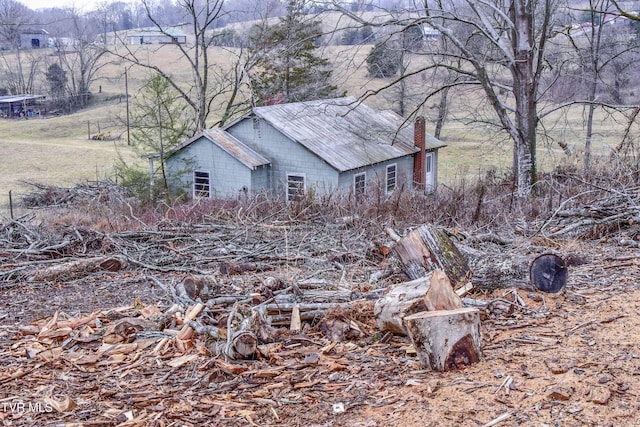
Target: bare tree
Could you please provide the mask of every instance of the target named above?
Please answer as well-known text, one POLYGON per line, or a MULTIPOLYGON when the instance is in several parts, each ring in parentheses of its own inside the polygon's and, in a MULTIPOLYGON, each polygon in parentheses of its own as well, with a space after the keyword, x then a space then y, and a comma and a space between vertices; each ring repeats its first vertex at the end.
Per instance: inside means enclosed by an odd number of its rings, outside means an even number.
MULTIPOLYGON (((545 51, 548 42, 554 33, 554 19, 560 0, 494 2, 487 0, 424 0, 413 11, 413 17, 408 12, 405 19, 382 23, 366 22, 371 25, 428 25, 437 30, 450 43, 450 50, 441 54, 460 61, 460 67, 453 68, 454 61, 447 61, 446 67, 465 78, 459 80, 459 84, 480 86, 494 112, 501 128, 508 134, 513 143, 513 167, 518 196, 529 196, 536 177, 536 132, 539 120, 538 107, 540 81, 545 69, 545 51)), ((365 24, 364 20, 333 1, 334 7, 365 24)), ((441 88, 425 94, 425 98, 433 97, 441 88)))
POLYGON ((158 32, 169 37, 172 42, 164 46, 158 45, 157 50, 169 46, 177 50, 180 57, 186 61, 191 73, 191 82, 187 85, 183 84, 160 65, 149 63, 147 53, 151 46, 129 46, 126 40, 121 39, 118 49, 111 50, 113 54, 137 66, 153 70, 167 80, 189 106, 192 114, 191 133, 195 133, 205 128, 209 117, 213 109, 221 109, 220 118, 216 124, 222 124, 227 120, 239 109, 246 108, 241 88, 246 78, 246 66, 243 52, 227 50, 226 52, 233 61, 229 68, 213 61, 209 58, 217 36, 212 30, 224 13, 223 8, 224 0, 178 0, 176 4, 189 31, 187 44, 183 44, 174 39, 171 30, 171 25, 165 23, 162 15, 157 14, 149 0, 142 0, 148 18, 158 32))
POLYGON ((31 93, 33 89, 33 85, 39 61, 38 57, 33 55, 28 55, 28 61, 24 62, 23 47, 21 44, 21 35, 26 29, 30 28, 33 21, 33 14, 26 6, 14 0, 0 0, 0 41, 10 50, 6 53, 2 54, 7 82, 7 88, 10 92, 15 94, 22 93, 31 93))
POLYGON ((8 44, 9 48, 16 49, 20 48, 20 37, 22 32, 30 25, 31 19, 31 11, 20 2, 13 0, 0 0, 0 36, 3 42, 8 44))
POLYGON ((624 106, 627 97, 622 94, 623 89, 634 89, 629 85, 631 74, 638 72, 631 66, 636 62, 638 49, 637 37, 630 35, 630 29, 626 19, 619 19, 617 11, 610 0, 589 0, 589 7, 580 11, 587 19, 584 23, 568 32, 572 44, 576 50, 577 67, 578 73, 573 73, 573 78, 579 82, 582 89, 576 98, 577 102, 583 102, 586 110, 586 126, 584 164, 584 170, 587 175, 590 170, 592 148, 594 116, 598 108, 621 110, 629 109, 624 106))
POLYGON ((77 9, 66 9, 66 32, 54 38, 54 49, 58 64, 66 72, 68 79, 68 92, 71 98, 71 104, 76 107, 83 107, 89 104, 91 94, 91 87, 97 77, 98 71, 108 63, 102 60, 106 52, 97 39, 100 34, 100 28, 87 16, 81 14, 77 9))

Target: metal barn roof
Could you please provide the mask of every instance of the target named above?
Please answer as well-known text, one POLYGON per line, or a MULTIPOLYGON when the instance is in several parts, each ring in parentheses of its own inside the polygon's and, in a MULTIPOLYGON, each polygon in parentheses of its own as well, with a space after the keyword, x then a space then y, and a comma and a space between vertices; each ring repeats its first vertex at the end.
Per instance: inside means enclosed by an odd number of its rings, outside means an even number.
POLYGON ((152 36, 159 37, 163 36, 180 37, 185 37, 186 35, 181 29, 173 27, 165 28, 161 30, 156 27, 146 27, 131 32, 128 36, 131 37, 148 36, 146 37, 152 36))
POLYGON ((0 104, 8 104, 36 100, 43 99, 46 97, 43 95, 36 95, 23 94, 19 95, 14 95, 0 96, 0 104))
POLYGON ((205 130, 186 141, 175 148, 174 153, 188 146, 202 137, 207 139, 215 144, 249 168, 253 170, 260 166, 271 164, 270 161, 250 148, 227 132, 220 128, 214 128, 205 130))
MULTIPOLYGON (((419 151, 414 145, 413 123, 390 111, 375 111, 351 97, 274 105, 253 108, 253 115, 263 119, 291 139, 301 144, 339 171, 342 172, 413 154, 419 151)), ((427 134, 426 143, 427 150, 439 148, 445 146, 440 141, 427 134)))

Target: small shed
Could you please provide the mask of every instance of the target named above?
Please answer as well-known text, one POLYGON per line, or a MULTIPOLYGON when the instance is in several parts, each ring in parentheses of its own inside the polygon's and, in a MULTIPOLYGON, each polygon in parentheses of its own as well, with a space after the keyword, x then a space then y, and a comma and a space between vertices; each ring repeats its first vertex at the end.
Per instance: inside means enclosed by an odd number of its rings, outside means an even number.
POLYGON ((23 94, 19 95, 0 96, 0 116, 7 118, 40 116, 41 102, 46 98, 44 95, 36 95, 23 94))
POLYGON ((255 193, 266 190, 290 200, 294 200, 307 194, 329 194, 336 191, 360 195, 376 187, 385 193, 390 193, 400 186, 433 189, 437 184, 437 152, 444 144, 424 132, 424 120, 420 120, 414 125, 391 111, 375 111, 352 97, 272 105, 253 108, 250 112, 224 127, 206 130, 178 147, 167 161, 167 167, 177 179, 174 185, 195 196, 214 197, 229 197, 240 192, 255 193))
POLYGON ((49 47, 49 41, 50 37, 48 32, 42 28, 37 30, 31 30, 25 31, 20 34, 20 44, 21 48, 26 49, 33 49, 44 48, 49 47))
POLYGON ((187 40, 186 34, 179 29, 173 27, 161 30, 157 28, 152 27, 150 28, 146 28, 132 33, 127 36, 128 44, 133 45, 168 44, 186 44, 187 40))

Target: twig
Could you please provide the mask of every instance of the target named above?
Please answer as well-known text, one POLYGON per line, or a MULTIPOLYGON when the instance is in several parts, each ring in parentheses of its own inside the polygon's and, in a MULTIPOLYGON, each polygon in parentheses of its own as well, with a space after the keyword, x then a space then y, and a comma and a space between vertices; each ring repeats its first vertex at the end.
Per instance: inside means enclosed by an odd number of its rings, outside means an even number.
POLYGON ((491 421, 483 425, 483 427, 491 427, 496 425, 509 418, 512 414, 508 412, 503 414, 491 421))

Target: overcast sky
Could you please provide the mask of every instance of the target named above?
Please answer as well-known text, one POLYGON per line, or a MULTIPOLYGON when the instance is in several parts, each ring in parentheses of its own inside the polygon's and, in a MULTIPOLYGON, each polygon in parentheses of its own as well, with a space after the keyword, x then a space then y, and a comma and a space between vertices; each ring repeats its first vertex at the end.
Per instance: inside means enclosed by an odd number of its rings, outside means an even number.
POLYGON ((75 6, 75 8, 83 10, 89 10, 94 8, 95 4, 101 1, 99 0, 27 0, 20 1, 26 6, 33 10, 41 9, 44 8, 61 7, 61 8, 75 6))

